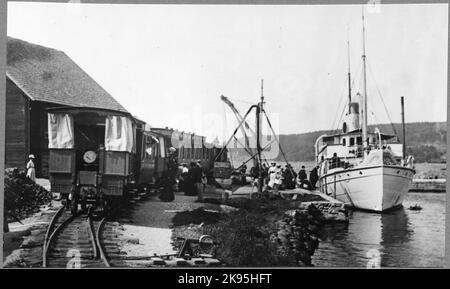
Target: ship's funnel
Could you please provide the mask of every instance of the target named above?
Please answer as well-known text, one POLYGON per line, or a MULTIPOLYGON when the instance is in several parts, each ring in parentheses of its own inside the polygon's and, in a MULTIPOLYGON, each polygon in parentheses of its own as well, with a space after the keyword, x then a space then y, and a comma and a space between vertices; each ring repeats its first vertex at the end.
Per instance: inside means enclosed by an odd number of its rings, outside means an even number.
POLYGON ((359 122, 360 124, 359 115, 359 103, 355 102, 351 102, 349 106, 349 111, 351 112, 345 115, 343 123, 342 128, 343 133, 345 133, 353 131, 360 129, 360 127, 359 122))
POLYGON ((359 103, 357 102, 352 102, 352 104, 351 102, 349 106, 350 108, 350 113, 353 114, 359 114, 359 103))

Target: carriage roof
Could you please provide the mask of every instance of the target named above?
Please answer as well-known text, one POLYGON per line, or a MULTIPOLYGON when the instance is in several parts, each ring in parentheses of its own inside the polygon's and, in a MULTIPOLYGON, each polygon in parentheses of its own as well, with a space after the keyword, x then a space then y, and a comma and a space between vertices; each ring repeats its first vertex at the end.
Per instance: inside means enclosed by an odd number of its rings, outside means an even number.
POLYGON ((133 117, 130 113, 122 111, 113 110, 104 108, 84 107, 56 107, 54 108, 49 108, 48 107, 47 112, 52 113, 69 113, 67 114, 75 115, 81 113, 96 113, 97 115, 104 116, 122 116, 127 117, 131 119, 136 122, 138 120, 137 119, 133 117))

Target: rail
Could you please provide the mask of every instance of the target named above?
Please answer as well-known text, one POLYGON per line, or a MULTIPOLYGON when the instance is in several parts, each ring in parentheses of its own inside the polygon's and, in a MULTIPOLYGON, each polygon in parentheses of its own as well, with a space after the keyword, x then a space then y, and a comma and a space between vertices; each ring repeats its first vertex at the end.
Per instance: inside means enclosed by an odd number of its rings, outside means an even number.
MULTIPOLYGON (((111 267, 102 246, 101 237, 101 232, 105 221, 105 217, 100 221, 96 228, 94 219, 90 209, 87 215, 82 215, 78 216, 70 215, 61 221, 62 216, 65 208, 61 207, 54 215, 50 223, 45 236, 43 246, 43 256, 42 267, 46 268, 49 267, 49 260, 57 260, 58 257, 50 256, 51 249, 58 249, 57 244, 58 238, 62 235, 64 235, 60 238, 64 240, 69 238, 70 241, 76 244, 81 250, 85 249, 82 244, 87 238, 79 238, 78 234, 73 235, 73 231, 84 231, 79 228, 79 221, 84 225, 89 237, 90 241, 89 243, 93 251, 93 256, 89 256, 86 260, 90 260, 92 264, 96 265, 99 260, 102 262, 104 267, 111 267), (67 228, 72 222, 76 223, 71 226, 74 228, 67 228), (81 220, 78 218, 86 218, 86 220, 81 220), (68 231, 64 232, 65 228, 68 231)), ((68 243, 66 241, 62 243, 68 243)))
POLYGON ((103 262, 106 267, 111 267, 110 263, 109 263, 107 258, 100 240, 101 240, 101 231, 104 225, 104 223, 106 219, 104 217, 100 222, 97 228, 96 235, 96 244, 98 249, 99 255, 99 256, 103 262))

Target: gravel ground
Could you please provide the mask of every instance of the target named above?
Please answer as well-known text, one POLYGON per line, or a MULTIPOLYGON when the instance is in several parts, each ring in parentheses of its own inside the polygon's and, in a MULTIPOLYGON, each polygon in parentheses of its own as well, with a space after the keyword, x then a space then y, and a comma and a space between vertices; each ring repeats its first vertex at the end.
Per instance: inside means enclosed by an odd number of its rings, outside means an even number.
POLYGON ((46 206, 41 207, 39 212, 25 219, 21 220, 22 225, 18 222, 9 223, 10 232, 3 235, 4 244, 3 245, 3 265, 6 267, 39 267, 42 261, 42 243, 49 223, 54 214, 61 205, 60 202, 52 201, 52 203, 46 206))
POLYGON ((178 211, 192 210, 202 207, 208 210, 220 211, 219 205, 204 203, 195 203, 197 197, 185 196, 181 193, 177 193, 173 202, 162 202, 156 198, 150 198, 147 200, 140 201, 133 206, 132 210, 126 213, 124 217, 118 220, 124 229, 123 234, 124 241, 121 250, 125 252, 129 256, 151 256, 155 254, 168 254, 175 253, 171 244, 172 228, 172 220, 178 211))

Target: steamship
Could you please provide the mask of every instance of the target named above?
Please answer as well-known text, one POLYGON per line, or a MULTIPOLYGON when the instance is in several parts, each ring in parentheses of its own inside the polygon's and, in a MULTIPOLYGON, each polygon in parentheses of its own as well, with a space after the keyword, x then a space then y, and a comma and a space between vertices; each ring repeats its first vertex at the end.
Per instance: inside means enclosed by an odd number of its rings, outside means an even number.
POLYGON ((403 133, 403 143, 399 143, 397 135, 384 134, 377 128, 369 131, 367 120, 366 58, 365 51, 365 40, 364 15, 363 18, 363 94, 357 93, 357 101, 352 100, 350 65, 348 72, 348 82, 349 98, 347 110, 337 134, 321 135, 315 142, 315 149, 316 161, 319 168, 319 188, 321 192, 327 194, 353 208, 371 211, 380 212, 400 207, 407 193, 414 174, 414 158, 406 155, 403 100, 401 97, 403 133))

